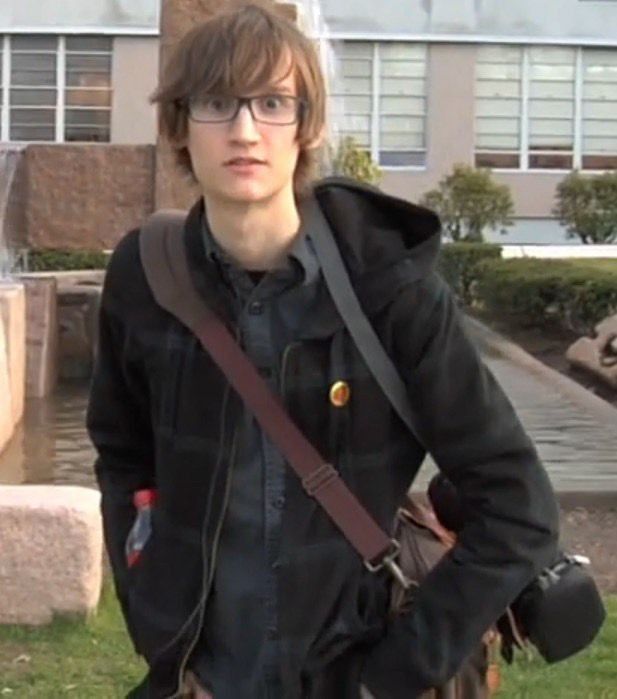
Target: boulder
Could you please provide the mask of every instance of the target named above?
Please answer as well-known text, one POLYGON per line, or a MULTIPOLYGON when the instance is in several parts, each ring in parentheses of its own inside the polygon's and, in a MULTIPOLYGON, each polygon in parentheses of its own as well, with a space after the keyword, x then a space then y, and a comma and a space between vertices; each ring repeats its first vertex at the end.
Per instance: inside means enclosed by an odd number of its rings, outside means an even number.
POLYGON ((102 579, 103 541, 100 511, 100 495, 96 490, 74 486, 17 485, 0 487, 0 624, 42 625, 50 622, 56 614, 86 616, 96 608, 100 594, 102 579))
POLYGON ((592 373, 617 391, 617 314, 607 318, 597 325, 595 329, 596 334, 594 338, 582 337, 569 347, 566 353, 566 357, 570 364, 576 367, 581 368, 592 373))

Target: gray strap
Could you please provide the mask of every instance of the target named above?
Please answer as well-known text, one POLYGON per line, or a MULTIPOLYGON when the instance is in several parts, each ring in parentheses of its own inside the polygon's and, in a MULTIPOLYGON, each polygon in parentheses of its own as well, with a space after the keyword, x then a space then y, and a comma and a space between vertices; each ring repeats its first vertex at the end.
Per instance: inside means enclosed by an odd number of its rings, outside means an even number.
POLYGON ((305 212, 318 258, 329 290, 334 302, 358 349, 377 382, 397 413, 412 433, 417 437, 413 415, 405 384, 362 309, 351 284, 349 276, 330 228, 315 197, 311 197, 306 203, 305 212))

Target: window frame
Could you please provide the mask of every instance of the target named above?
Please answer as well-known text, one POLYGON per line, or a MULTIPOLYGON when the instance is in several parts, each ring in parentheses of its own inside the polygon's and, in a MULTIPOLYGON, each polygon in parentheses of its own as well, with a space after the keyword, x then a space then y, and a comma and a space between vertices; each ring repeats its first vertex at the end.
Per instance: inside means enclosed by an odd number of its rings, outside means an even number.
MULTIPOLYGON (((372 48, 370 61, 371 71, 370 81, 371 85, 370 103, 371 111, 369 115, 370 123, 368 134, 369 138, 369 152, 373 161, 384 171, 425 171, 427 167, 428 148, 427 141, 428 95, 428 78, 430 43, 421 41, 407 41, 393 40, 389 41, 358 38, 335 40, 342 45, 358 43, 369 44, 372 48), (408 43, 422 46, 425 52, 424 67, 424 92, 420 97, 424 100, 423 127, 423 137, 424 145, 422 151, 410 148, 409 152, 420 153, 423 157, 423 165, 388 165, 380 163, 381 128, 380 117, 381 119, 380 107, 382 96, 381 86, 382 76, 382 60, 380 46, 391 43, 408 43)), ((336 90, 332 92, 332 99, 342 99, 344 108, 344 92, 336 90)), ((339 66, 345 58, 344 53, 337 53, 335 49, 336 62, 339 66)), ((405 114, 392 114, 388 116, 409 116, 405 114)), ((343 82, 335 87, 343 89, 343 82)), ((340 116, 346 116, 344 110, 340 116)), ((417 98, 417 94, 410 97, 417 98)))
MULTIPOLYGON (((588 46, 566 46, 576 50, 574 60, 573 99, 572 166, 567 168, 532 167, 529 160, 536 156, 542 156, 545 152, 530 150, 530 88, 531 84, 530 69, 530 51, 539 46, 551 47, 555 45, 528 44, 521 47, 521 109, 518 117, 519 123, 520 142, 518 150, 480 149, 476 146, 478 134, 476 118, 478 113, 474 116, 474 163, 478 168, 478 156, 516 156, 518 160, 518 167, 499 166, 490 168, 496 172, 513 173, 548 173, 561 174, 571 172, 574 168, 587 173, 617 172, 617 166, 605 169, 583 168, 584 158, 604 157, 595 153, 584 153, 584 107, 585 103, 584 92, 584 52, 591 52, 598 47, 588 46)), ((474 109, 476 109, 478 97, 477 91, 478 81, 477 75, 474 84, 474 109)), ((607 153, 606 156, 617 160, 617 150, 614 154, 607 153)), ((495 44, 506 47, 512 44, 495 44)), ((556 150, 553 155, 557 156, 561 153, 556 150)), ((479 50, 484 45, 478 45, 479 50)))
MULTIPOLYGON (((67 50, 67 38, 78 35, 54 34, 41 34, 55 39, 56 68, 55 73, 55 85, 48 88, 57 90, 54 108, 54 140, 39 139, 18 141, 10 138, 11 120, 11 90, 14 88, 11 75, 13 50, 12 45, 12 37, 21 35, 8 33, 0 36, 0 56, 2 63, 2 100, 0 104, 0 141, 7 142, 40 143, 108 143, 112 142, 111 135, 113 100, 113 35, 104 35, 110 42, 110 50, 67 50), (66 92, 72 87, 67 85, 67 55, 76 54, 110 56, 109 87, 88 87, 87 90, 100 90, 109 93, 109 106, 67 105, 66 92), (106 127, 108 135, 106 140, 74 140, 66 138, 67 120, 67 110, 107 112, 108 116, 108 123, 106 127)), ((14 108, 24 109, 50 108, 34 105, 18 105, 14 108)), ((83 36, 100 36, 94 33, 83 36)), ((33 89, 42 89, 34 86, 33 89)))

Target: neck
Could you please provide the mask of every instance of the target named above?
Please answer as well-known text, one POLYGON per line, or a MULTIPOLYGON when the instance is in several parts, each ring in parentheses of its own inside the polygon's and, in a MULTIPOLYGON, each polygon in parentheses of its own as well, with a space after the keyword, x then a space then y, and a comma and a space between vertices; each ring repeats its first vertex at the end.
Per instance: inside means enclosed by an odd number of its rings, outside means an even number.
POLYGON ((293 194, 293 189, 279 193, 267 201, 249 202, 224 201, 204 196, 207 221, 213 236, 226 253, 243 268, 250 271, 264 271, 276 268, 297 236, 300 226, 300 218, 293 194))

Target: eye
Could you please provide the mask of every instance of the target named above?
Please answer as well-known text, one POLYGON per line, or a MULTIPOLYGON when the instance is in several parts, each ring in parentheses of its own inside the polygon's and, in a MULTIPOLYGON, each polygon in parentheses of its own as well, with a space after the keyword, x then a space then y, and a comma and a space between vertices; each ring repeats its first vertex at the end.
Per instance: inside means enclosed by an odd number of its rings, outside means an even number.
POLYGON ((260 99, 260 105, 264 110, 269 111, 278 111, 284 108, 287 101, 285 97, 280 95, 266 95, 260 99))
POLYGON ((209 111, 216 112, 227 112, 231 107, 233 102, 233 98, 226 97, 222 96, 212 96, 204 98, 203 103, 203 107, 209 111))

